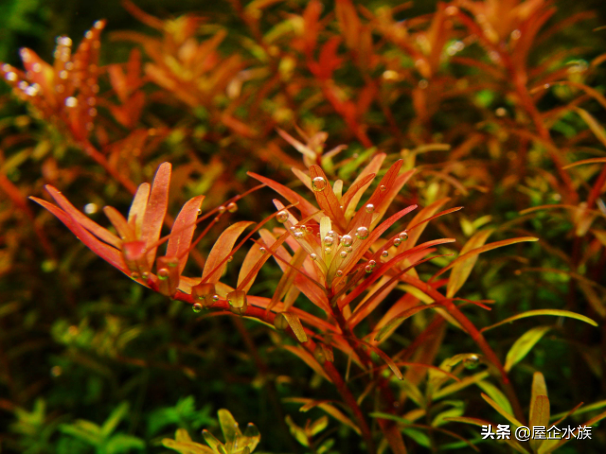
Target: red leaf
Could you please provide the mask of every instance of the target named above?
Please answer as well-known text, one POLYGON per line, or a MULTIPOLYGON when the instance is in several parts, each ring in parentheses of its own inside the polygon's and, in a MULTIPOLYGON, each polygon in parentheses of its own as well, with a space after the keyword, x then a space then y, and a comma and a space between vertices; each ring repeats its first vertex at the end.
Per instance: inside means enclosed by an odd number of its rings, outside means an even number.
POLYGON ((244 230, 254 223, 249 221, 240 221, 228 227, 219 237, 213 246, 209 254, 202 274, 203 282, 210 283, 217 283, 225 270, 227 266, 227 261, 232 252, 235 243, 244 230))

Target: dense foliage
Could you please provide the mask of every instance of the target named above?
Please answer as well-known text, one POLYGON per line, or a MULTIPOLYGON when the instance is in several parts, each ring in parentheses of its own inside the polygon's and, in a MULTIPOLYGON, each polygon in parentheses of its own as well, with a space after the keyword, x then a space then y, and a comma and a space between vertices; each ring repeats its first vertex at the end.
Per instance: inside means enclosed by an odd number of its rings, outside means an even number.
MULTIPOLYGON (((195 454, 394 452, 604 452, 606 407, 606 150, 603 28, 593 11, 558 12, 559 3, 542 0, 454 0, 423 13, 412 4, 255 0, 246 4, 235 0, 160 19, 127 0, 121 5, 138 23, 105 33, 112 20, 96 20, 81 40, 60 35, 52 56, 23 47, 18 62, 0 64, 5 89, 0 108, 0 451, 36 454, 159 452, 195 454), (517 441, 512 433, 518 426, 572 427, 571 439, 517 441), (513 436, 502 441, 481 436, 485 428, 507 424, 513 436)), ((39 1, 11 2, 1 54, 11 60, 10 46, 41 39, 33 31, 50 13, 39 1)))

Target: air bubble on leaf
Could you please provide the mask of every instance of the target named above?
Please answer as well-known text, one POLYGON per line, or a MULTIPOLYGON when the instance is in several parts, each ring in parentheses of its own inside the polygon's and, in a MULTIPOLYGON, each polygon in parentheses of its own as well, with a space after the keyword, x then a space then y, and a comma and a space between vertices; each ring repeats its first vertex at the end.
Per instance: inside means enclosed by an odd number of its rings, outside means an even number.
POLYGON ((247 301, 246 292, 242 290, 235 290, 227 294, 227 299, 230 309, 233 313, 240 314, 246 312, 247 308, 247 301))
POLYGON ((374 260, 369 260, 368 262, 368 266, 369 265, 374 268, 376 265, 376 261, 374 260))
POLYGON ((326 246, 331 246, 334 242, 334 237, 327 235, 324 238, 324 242, 326 246))
POLYGON ((340 253, 340 257, 342 258, 346 258, 348 256, 348 252, 344 250, 343 249, 340 253))
POLYGON ((323 177, 319 176, 312 179, 312 189, 317 192, 321 192, 325 190, 327 184, 326 180, 323 177))
POLYGON ((367 213, 371 213, 374 212, 375 208, 375 206, 374 205, 369 203, 365 206, 365 210, 367 213))
POLYGON ((203 309, 203 308, 202 304, 198 303, 196 303, 192 305, 193 312, 198 313, 202 311, 203 309))
POLYGON ((369 265, 366 265, 365 268, 364 267, 366 273, 371 273, 373 271, 373 267, 369 265))
POLYGON ((288 220, 289 216, 288 212, 286 210, 282 210, 277 213, 276 218, 279 223, 284 223, 288 220))
POLYGON ((385 258, 389 256, 389 252, 387 250, 383 250, 385 251, 382 251, 381 256, 385 258))
POLYGON ((316 260, 317 258, 317 254, 313 253, 311 255, 310 253, 310 257, 312 260, 316 260))
POLYGON ((219 299, 219 295, 215 294, 214 296, 213 294, 212 301, 215 302, 219 301, 220 297, 219 299))
POLYGON ((264 247, 260 247, 259 250, 260 253, 262 254, 266 253, 266 248, 264 247))
POLYGON ((369 229, 366 227, 362 227, 364 226, 360 227, 356 230, 356 236, 357 238, 362 240, 366 239, 369 235, 369 229))
POLYGON ((219 206, 218 209, 217 209, 220 214, 222 214, 228 209, 224 206, 219 206))
POLYGON ((463 360, 463 364, 466 369, 472 370, 477 368, 480 363, 480 359, 478 355, 473 354, 468 356, 463 360))
POLYGON ((402 240, 398 237, 393 240, 393 244, 396 248, 400 246, 402 242, 402 240))
POLYGON ((406 241, 408 239, 408 235, 407 231, 401 231, 398 236, 402 241, 406 241))
POLYGON ((326 247, 325 250, 324 250, 326 254, 330 254, 332 250, 332 248, 330 247, 326 247))
POLYGON ((158 272, 158 278, 161 280, 166 280, 169 276, 170 273, 169 273, 168 269, 164 268, 161 268, 158 272))
POLYGON ((298 230, 294 232, 294 237, 298 239, 302 239, 304 235, 304 233, 302 231, 298 230))
POLYGON ((78 102, 77 98, 71 96, 65 99, 65 105, 70 108, 76 107, 78 103, 78 102))
POLYGON ((228 212, 233 213, 237 211, 238 209, 237 203, 231 202, 226 207, 228 212))
POLYGON ((341 270, 337 270, 336 272, 336 276, 338 277, 342 277, 343 275, 343 271, 341 270))
POLYGON ((380 191, 386 191, 387 189, 386 185, 380 185, 380 191))
POLYGON ((353 242, 353 238, 351 235, 347 234, 342 236, 340 241, 343 246, 347 247, 351 246, 353 242))
POLYGON ((212 304, 213 300, 213 296, 215 293, 215 285, 212 283, 201 283, 192 287, 192 296, 195 301, 203 304, 204 305, 208 305, 212 304))

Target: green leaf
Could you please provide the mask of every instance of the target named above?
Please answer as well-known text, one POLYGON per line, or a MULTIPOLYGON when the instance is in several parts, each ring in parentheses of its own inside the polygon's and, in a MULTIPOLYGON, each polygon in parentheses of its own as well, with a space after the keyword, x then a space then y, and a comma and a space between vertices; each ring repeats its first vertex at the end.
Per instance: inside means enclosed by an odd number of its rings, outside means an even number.
POLYGON ((126 434, 116 434, 107 442, 105 446, 106 454, 114 454, 129 453, 132 449, 145 450, 145 444, 143 440, 134 436, 126 434))
POLYGON ((493 325, 481 329, 481 333, 494 328, 513 321, 534 316, 547 315, 565 317, 576 319, 597 327, 599 325, 587 316, 564 310, 552 309, 539 309, 537 310, 531 310, 505 319, 493 325))
POLYGON ((106 439, 115 429, 120 422, 126 415, 128 412, 129 407, 128 402, 124 402, 114 409, 110 415, 101 428, 101 436, 106 439))
POLYGON ((522 335, 512 346, 507 354, 504 369, 508 372, 516 364, 522 360, 551 328, 551 326, 540 326, 531 329, 522 335))

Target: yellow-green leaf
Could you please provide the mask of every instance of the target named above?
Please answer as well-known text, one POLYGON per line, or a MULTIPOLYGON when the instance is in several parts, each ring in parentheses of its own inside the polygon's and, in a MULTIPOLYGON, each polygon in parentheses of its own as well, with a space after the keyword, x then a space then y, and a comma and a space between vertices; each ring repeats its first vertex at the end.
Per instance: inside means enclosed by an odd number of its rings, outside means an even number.
POLYGON ((598 326, 598 324, 593 320, 586 316, 565 310, 551 309, 539 309, 537 310, 530 310, 505 319, 493 325, 484 328, 480 331, 483 332, 513 321, 534 316, 546 315, 572 318, 589 324, 593 326, 598 326))
POLYGON ((527 355, 534 346, 551 328, 550 326, 540 326, 531 329, 522 335, 512 346, 507 354, 504 368, 507 372, 527 355))
MULTIPOLYGON (((478 259, 478 255, 473 255, 456 264, 452 269, 447 286, 446 298, 452 298, 465 282, 469 276, 478 259)), ((494 229, 487 229, 475 233, 467 242, 461 251, 461 256, 475 249, 482 247, 485 243, 490 235, 494 232, 494 229)))

